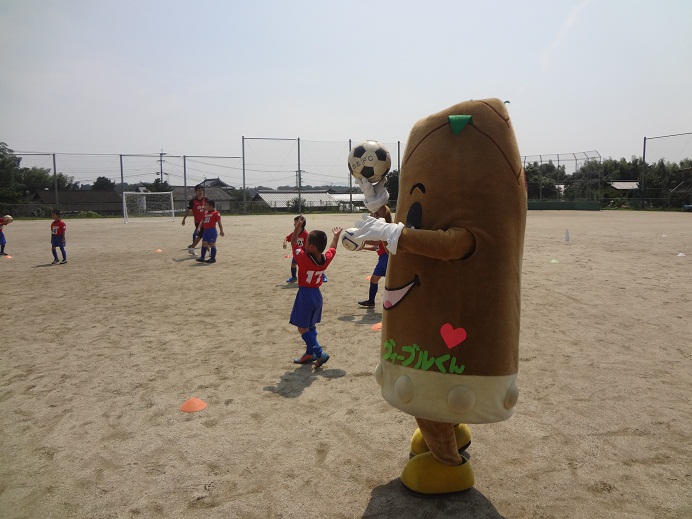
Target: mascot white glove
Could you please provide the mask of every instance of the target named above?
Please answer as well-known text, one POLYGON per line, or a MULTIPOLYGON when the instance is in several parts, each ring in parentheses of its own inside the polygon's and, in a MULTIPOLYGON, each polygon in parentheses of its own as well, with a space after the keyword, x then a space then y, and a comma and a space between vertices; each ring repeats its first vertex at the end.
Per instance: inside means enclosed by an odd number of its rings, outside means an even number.
POLYGON ((399 238, 404 227, 404 223, 388 223, 383 219, 378 219, 364 214, 362 221, 358 221, 354 224, 358 229, 353 235, 353 237, 361 240, 382 241, 386 241, 389 252, 396 255, 397 246, 399 238))
POLYGON ((373 184, 366 180, 361 178, 356 178, 355 180, 363 193, 365 198, 364 203, 367 209, 371 212, 375 212, 383 206, 387 204, 389 200, 389 194, 384 185, 385 182, 383 180, 376 184, 373 184))

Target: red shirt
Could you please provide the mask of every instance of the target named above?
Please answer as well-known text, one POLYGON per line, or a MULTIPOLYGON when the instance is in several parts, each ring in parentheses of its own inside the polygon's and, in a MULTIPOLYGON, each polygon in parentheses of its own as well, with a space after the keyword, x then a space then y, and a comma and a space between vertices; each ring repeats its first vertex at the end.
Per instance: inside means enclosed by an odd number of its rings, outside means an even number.
MULTIPOLYGON (((297 237, 296 247, 292 246, 293 251, 295 254, 295 249, 299 247, 303 247, 307 244, 308 232, 304 229, 297 237)), ((284 239, 290 243, 291 243, 293 233, 291 233, 284 239)))
POLYGON ((51 234, 54 236, 60 236, 64 235, 66 230, 66 226, 65 222, 60 219, 59 220, 51 222, 51 234))
POLYGON ((204 218, 203 229, 210 229, 215 227, 216 223, 220 221, 221 217, 220 213, 215 210, 211 212, 207 212, 204 214, 204 218))
POLYGON ((299 287, 306 287, 317 288, 321 286, 323 277, 322 275, 336 254, 336 248, 329 248, 324 255, 324 261, 322 265, 317 264, 313 258, 301 247, 294 250, 294 255, 298 268, 298 283, 299 287))
POLYGON ((4 218, 0 218, 0 233, 3 233, 3 226, 5 225, 5 221, 4 218))
POLYGON ((375 250, 379 256, 386 254, 388 254, 388 250, 387 250, 384 242, 380 241, 375 247, 375 250))
POLYGON ((192 210, 194 221, 197 224, 204 219, 205 211, 206 197, 202 197, 201 201, 195 197, 190 200, 188 205, 188 209, 192 210))

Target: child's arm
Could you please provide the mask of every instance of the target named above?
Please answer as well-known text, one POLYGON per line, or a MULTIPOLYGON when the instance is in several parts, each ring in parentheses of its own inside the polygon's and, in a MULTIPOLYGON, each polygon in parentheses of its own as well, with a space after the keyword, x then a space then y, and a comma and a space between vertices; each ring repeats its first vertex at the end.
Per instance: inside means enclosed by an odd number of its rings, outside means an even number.
POLYGON ((186 219, 188 216, 190 212, 190 208, 188 207, 182 219, 182 226, 186 225, 185 224, 186 219))
POLYGON ((332 241, 330 247, 336 249, 337 245, 338 245, 339 237, 344 228, 340 227, 334 227, 332 231, 333 232, 333 236, 332 241))
POLYGON ((292 248, 296 248, 299 234, 302 232, 302 228, 305 222, 305 219, 301 214, 295 222, 293 233, 291 237, 291 242, 292 248))
POLYGON ((220 236, 224 236, 225 235, 224 233, 222 224, 220 219, 219 218, 218 224, 220 232, 220 236))
POLYGON ((285 250, 287 248, 287 244, 289 240, 285 238, 284 237, 283 243, 282 245, 285 250))

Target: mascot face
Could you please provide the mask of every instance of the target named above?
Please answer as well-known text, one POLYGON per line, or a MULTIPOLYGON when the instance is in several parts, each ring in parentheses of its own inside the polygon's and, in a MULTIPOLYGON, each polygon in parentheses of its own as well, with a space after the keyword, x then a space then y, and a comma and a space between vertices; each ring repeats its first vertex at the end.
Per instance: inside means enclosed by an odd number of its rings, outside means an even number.
MULTIPOLYGON (((495 99, 462 103, 420 121, 414 126, 408 141, 400 176, 396 220, 405 224, 396 254, 390 257, 385 286, 382 346, 378 379, 383 385, 383 394, 390 403, 414 415, 442 421, 462 421, 458 412, 421 414, 420 409, 430 407, 430 386, 443 386, 447 392, 468 377, 515 377, 518 367, 520 277, 526 210, 526 188, 520 157, 505 105, 495 99), (422 403, 413 397, 418 393, 424 394, 422 403), (428 383, 427 374, 435 375, 428 383)), ((498 421, 494 418, 465 416, 463 422, 498 421)), ((449 396, 445 393, 442 398, 446 405, 449 396)), ((457 409, 470 407, 467 401, 457 409)))

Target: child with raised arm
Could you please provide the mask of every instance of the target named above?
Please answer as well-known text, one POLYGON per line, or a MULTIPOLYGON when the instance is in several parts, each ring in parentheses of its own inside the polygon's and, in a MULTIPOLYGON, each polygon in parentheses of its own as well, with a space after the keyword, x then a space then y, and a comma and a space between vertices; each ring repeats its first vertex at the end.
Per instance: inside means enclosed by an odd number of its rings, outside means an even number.
POLYGON ((215 210, 215 200, 207 200, 205 207, 206 210, 203 221, 199 223, 198 233, 202 232, 202 241, 201 256, 195 261, 203 262, 211 264, 216 262, 216 242, 218 235, 225 236, 221 220, 221 216, 219 212, 215 210), (210 258, 205 261, 205 256, 208 249, 210 252, 210 258), (218 222, 219 232, 215 228, 218 222))
POLYGON ((336 227, 332 229, 333 236, 329 249, 324 253, 327 243, 327 236, 324 231, 314 230, 308 234, 307 242, 304 247, 297 246, 298 237, 305 222, 305 218, 301 215, 296 221, 291 241, 298 269, 298 289, 289 322, 297 327, 300 334, 306 345, 305 355, 294 359, 294 363, 303 364, 314 362, 317 369, 328 361, 330 356, 322 348, 317 340, 316 324, 320 322, 323 304, 322 295, 320 291, 324 273, 335 256, 339 237, 342 231, 342 227, 336 227))
POLYGON ((57 209, 52 212, 53 221, 51 223, 51 238, 52 252, 54 259, 53 264, 67 264, 67 255, 65 250, 66 240, 66 224, 61 218, 61 212, 57 209), (56 248, 60 249, 62 256, 62 261, 59 261, 56 248))
MULTIPOLYGON (((292 244, 292 258, 290 270, 291 276, 285 281, 288 283, 293 283, 297 282, 297 265, 294 253, 294 248, 292 244)), ((307 241, 308 233, 305 229, 305 222, 303 219, 303 225, 297 237, 296 246, 300 247, 304 247, 307 241)), ((293 231, 285 237, 283 244, 284 250, 292 241, 293 231)), ((298 219, 302 216, 296 216, 294 219, 294 227, 298 219)))

